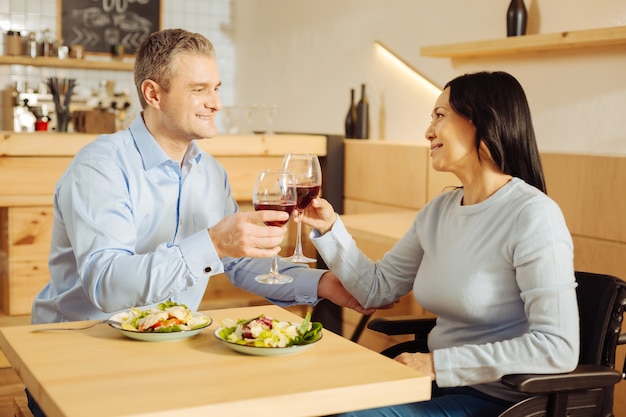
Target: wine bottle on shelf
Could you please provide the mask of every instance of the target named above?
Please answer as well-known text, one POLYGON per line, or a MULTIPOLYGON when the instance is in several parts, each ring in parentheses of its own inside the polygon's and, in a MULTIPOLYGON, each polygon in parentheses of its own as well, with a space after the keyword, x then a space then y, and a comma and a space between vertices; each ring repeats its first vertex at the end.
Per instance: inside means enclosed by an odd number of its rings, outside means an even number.
POLYGON ((507 15, 507 37, 516 36, 522 36, 526 34, 527 22, 527 10, 523 0, 511 0, 508 8, 507 15))
POLYGON ((345 138, 355 138, 355 133, 357 117, 357 113, 355 101, 355 89, 351 89, 351 95, 349 108, 345 120, 345 138))
POLYGON ((369 138, 369 103, 366 94, 366 88, 365 84, 361 84, 361 96, 357 104, 357 117, 355 133, 355 138, 361 139, 365 139, 369 138))

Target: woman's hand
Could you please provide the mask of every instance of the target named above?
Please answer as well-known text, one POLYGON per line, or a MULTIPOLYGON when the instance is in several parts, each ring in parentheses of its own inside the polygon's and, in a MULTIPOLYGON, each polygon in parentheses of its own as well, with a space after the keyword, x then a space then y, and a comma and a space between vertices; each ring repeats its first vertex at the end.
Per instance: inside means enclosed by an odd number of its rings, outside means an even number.
POLYGON ((435 381, 435 374, 433 357, 432 353, 412 353, 404 352, 394 358, 395 360, 408 366, 422 373, 430 376, 431 380, 435 381))
POLYGON ((302 222, 318 230, 322 235, 329 231, 332 227, 337 218, 337 216, 331 204, 326 200, 322 198, 315 198, 310 206, 306 209, 302 218, 302 222))

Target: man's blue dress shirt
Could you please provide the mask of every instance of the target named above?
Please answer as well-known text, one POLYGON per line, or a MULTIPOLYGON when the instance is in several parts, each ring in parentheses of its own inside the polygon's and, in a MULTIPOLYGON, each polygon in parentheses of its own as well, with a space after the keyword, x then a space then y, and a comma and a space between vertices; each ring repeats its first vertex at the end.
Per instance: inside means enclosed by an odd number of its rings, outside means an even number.
POLYGON ((140 114, 126 130, 109 135, 102 135, 79 151, 57 184, 54 197, 54 219, 49 263, 50 281, 37 296, 33 304, 32 323, 41 323, 106 318, 116 312, 135 306, 148 306, 168 299, 185 304, 193 310, 198 309, 211 275, 225 272, 234 285, 266 297, 277 304, 315 304, 318 300, 316 287, 323 272, 300 265, 281 263, 281 269, 296 278, 291 284, 279 285, 258 284, 254 279, 257 274, 269 272, 271 259, 233 258, 219 258, 207 231, 223 218, 236 212, 238 208, 232 194, 225 170, 215 159, 192 142, 181 164, 170 159, 150 134, 140 114))

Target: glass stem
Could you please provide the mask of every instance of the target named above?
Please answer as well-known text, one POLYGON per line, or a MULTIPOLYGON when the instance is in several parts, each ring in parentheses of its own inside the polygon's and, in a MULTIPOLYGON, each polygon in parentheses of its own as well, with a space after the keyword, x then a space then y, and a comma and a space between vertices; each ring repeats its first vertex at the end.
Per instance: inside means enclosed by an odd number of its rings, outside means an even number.
POLYGON ((303 211, 298 210, 296 214, 297 218, 298 216, 297 227, 296 241, 295 246, 294 255, 302 256, 303 255, 302 250, 301 235, 302 231, 302 223, 303 211))
POLYGON ((270 270, 270 274, 275 277, 276 277, 279 275, 278 266, 278 256, 276 255, 274 255, 272 259, 271 269, 270 270))

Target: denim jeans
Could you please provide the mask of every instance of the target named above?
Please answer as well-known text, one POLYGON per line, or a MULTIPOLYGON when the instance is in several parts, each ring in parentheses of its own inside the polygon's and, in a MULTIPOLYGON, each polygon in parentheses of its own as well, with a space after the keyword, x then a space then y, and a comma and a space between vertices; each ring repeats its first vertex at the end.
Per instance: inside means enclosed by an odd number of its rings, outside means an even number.
POLYGON ((335 417, 496 417, 513 404, 487 395, 469 387, 447 388, 439 388, 433 383, 432 392, 432 399, 428 401, 412 403, 352 412, 338 415, 335 417))
POLYGON ((31 395, 28 390, 29 389, 25 389, 26 394, 28 402, 28 406, 30 410, 34 417, 46 417, 46 416, 40 408, 38 404, 31 395))

